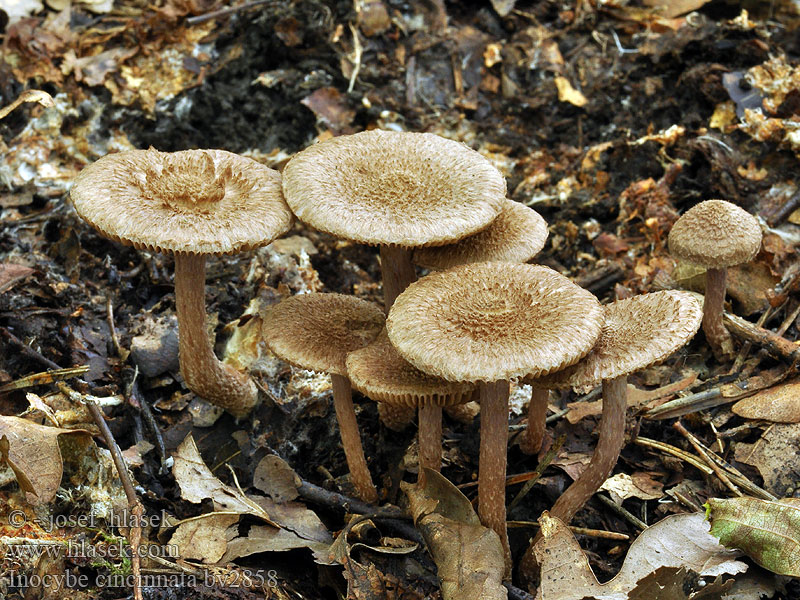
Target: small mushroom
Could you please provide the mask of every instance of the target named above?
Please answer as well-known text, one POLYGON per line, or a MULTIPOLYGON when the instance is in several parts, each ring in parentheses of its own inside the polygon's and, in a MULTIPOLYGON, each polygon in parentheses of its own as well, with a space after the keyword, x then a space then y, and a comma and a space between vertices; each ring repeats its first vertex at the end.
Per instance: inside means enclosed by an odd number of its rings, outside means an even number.
POLYGON ((423 373, 401 357, 392 345, 384 331, 376 340, 366 347, 348 354, 346 362, 348 374, 354 388, 366 396, 381 404, 410 407, 418 410, 419 429, 418 433, 420 474, 424 467, 440 472, 442 448, 442 407, 465 403, 471 400, 475 386, 467 383, 455 383, 423 373))
MULTIPOLYGON (((699 329, 703 314, 699 303, 691 293, 680 291, 661 291, 633 297, 604 306, 605 319, 600 338, 590 353, 573 366, 540 378, 539 387, 559 389, 572 388, 579 393, 586 393, 602 382, 603 406, 597 445, 589 464, 581 474, 553 505, 550 514, 568 524, 576 513, 600 487, 613 470, 624 443, 625 420, 627 405, 627 375, 661 362, 689 341, 699 329)), ((522 558, 521 568, 524 573, 532 573, 536 562, 533 547, 538 539, 537 535, 522 558)))
POLYGON ((677 220, 670 231, 668 238, 670 253, 677 258, 707 268, 706 275, 703 326, 703 331, 718 360, 728 359, 733 353, 733 342, 730 334, 725 327, 722 319, 726 290, 727 268, 752 260, 758 252, 762 238, 761 228, 756 218, 734 204, 721 200, 708 200, 695 205, 677 220))
POLYGON ((344 451, 353 484, 360 497, 367 502, 377 502, 378 495, 367 466, 352 400, 351 384, 348 378, 345 361, 347 354, 371 343, 384 328, 384 313, 377 305, 352 296, 330 293, 310 293, 290 297, 267 310, 263 317, 262 334, 271 351, 282 360, 301 368, 330 374, 333 388, 333 400, 344 451))
POLYGON ((505 483, 508 424, 509 380, 533 373, 542 375, 577 361, 591 349, 600 333, 602 310, 595 297, 548 267, 523 264, 487 262, 464 265, 429 275, 409 286, 397 299, 387 319, 387 329, 390 340, 401 356, 422 371, 455 382, 474 382, 480 384, 481 426, 478 512, 482 522, 498 534, 505 548, 508 576, 511 567, 506 526, 505 483))
POLYGON ((548 236, 547 223, 536 211, 518 202, 504 198, 500 215, 484 230, 451 244, 418 248, 413 252, 413 263, 429 269, 442 270, 463 264, 489 261, 523 263, 528 262, 543 248, 548 236))
POLYGON ((75 180, 70 195, 76 212, 103 235, 136 248, 175 254, 175 293, 178 319, 180 368, 187 386, 198 395, 238 416, 246 415, 257 403, 257 389, 250 377, 217 360, 207 334, 204 296, 206 255, 232 254, 265 245, 289 230, 293 217, 282 197, 280 174, 251 159, 221 150, 190 150, 168 154, 150 149, 121 152, 105 156, 82 170, 75 180))
POLYGON ((283 170, 284 191, 288 204, 300 220, 334 236, 380 247, 386 313, 397 296, 416 276, 409 249, 422 246, 447 244, 484 229, 499 215, 507 187, 502 174, 482 155, 462 144, 433 134, 372 130, 350 135, 339 136, 309 147, 295 155, 283 170))

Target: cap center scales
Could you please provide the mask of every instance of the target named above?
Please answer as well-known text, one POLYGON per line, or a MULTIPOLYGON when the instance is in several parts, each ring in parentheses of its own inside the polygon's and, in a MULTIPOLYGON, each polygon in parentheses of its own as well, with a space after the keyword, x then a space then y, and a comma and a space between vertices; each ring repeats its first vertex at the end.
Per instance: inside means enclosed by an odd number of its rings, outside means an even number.
POLYGON ((148 165, 142 178, 137 182, 144 196, 160 201, 173 210, 180 212, 210 212, 225 196, 227 183, 235 179, 228 168, 221 173, 217 173, 213 158, 205 153, 193 157, 178 155, 165 155, 162 163, 157 165, 148 165))

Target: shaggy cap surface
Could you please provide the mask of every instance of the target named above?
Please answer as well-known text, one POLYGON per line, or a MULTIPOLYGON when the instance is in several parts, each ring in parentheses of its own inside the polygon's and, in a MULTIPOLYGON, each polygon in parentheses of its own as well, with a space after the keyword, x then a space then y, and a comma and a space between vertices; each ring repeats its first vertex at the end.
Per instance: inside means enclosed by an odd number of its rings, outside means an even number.
POLYGON ((426 405, 446 406, 464 403, 470 401, 475 388, 473 384, 452 382, 424 373, 402 358, 390 342, 384 330, 376 340, 364 348, 348 354, 346 362, 348 375, 354 388, 371 399, 380 402, 417 408, 426 405))
POLYGON ((336 137, 309 147, 293 157, 283 171, 283 189, 288 204, 299 219, 317 229, 342 238, 368 244, 409 247, 450 243, 485 228, 498 216, 507 187, 502 175, 484 156, 462 144, 433 134, 372 130, 350 135, 336 137))
POLYGON ((523 263, 533 258, 543 247, 548 236, 547 223, 536 211, 520 203, 506 199, 502 202, 502 212, 488 227, 480 232, 462 239, 455 243, 442 246, 420 248, 414 252, 413 261, 420 266, 431 269, 442 270, 463 264, 488 261, 523 263))
POLYGON ((221 254, 235 253, 267 244, 290 229, 293 217, 283 198, 280 173, 253 160, 223 150, 191 150, 169 153, 148 149, 122 152, 105 156, 82 170, 75 180, 70 195, 77 213, 103 235, 136 248, 168 253, 221 254))
POLYGON ((387 328, 391 342, 402 356, 420 370, 451 381, 490 382, 521 377, 529 374, 542 375, 574 363, 591 350, 600 333, 603 310, 595 297, 552 269, 535 265, 488 262, 465 265, 429 275, 411 285, 398 297, 389 314, 387 328))
POLYGON ((670 253, 677 258, 707 268, 725 268, 748 262, 757 254, 761 244, 762 234, 758 220, 740 207, 723 200, 708 200, 695 205, 677 220, 670 231, 668 239, 670 253))
POLYGON ((347 376, 345 361, 347 354, 365 346, 374 340, 384 327, 385 316, 383 310, 375 304, 352 296, 333 293, 309 293, 290 297, 269 308, 263 316, 262 335, 264 340, 274 354, 283 360, 298 367, 323 373, 329 373, 347 376))
POLYGON ((691 292, 677 291, 660 291, 626 299, 604 306, 605 320, 600 338, 590 354, 574 366, 538 380, 537 385, 556 389, 571 387, 580 393, 586 393, 604 380, 609 380, 641 370, 662 361, 689 341, 699 329, 703 315, 702 306, 691 292))

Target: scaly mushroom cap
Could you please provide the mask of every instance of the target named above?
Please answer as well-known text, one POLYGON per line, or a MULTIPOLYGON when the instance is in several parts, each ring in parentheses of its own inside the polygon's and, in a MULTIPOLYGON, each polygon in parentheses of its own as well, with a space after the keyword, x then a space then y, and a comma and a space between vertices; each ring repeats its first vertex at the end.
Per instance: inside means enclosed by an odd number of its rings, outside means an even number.
POLYGON ((572 388, 581 393, 586 393, 604 380, 609 380, 635 372, 662 361, 689 341, 699 329, 703 314, 702 307, 691 293, 682 291, 660 291, 633 297, 604 306, 605 320, 600 338, 590 354, 572 367, 537 380, 536 384, 555 389, 572 388))
POLYGON ((354 388, 374 401, 417 408, 426 405, 447 406, 464 403, 471 400, 475 386, 467 383, 455 383, 421 372, 401 357, 391 344, 384 330, 375 341, 363 348, 350 353, 346 360, 347 372, 354 388))
POLYGON ((486 229, 452 244, 434 247, 426 247, 415 250, 413 257, 413 262, 425 268, 442 270, 463 264, 490 261, 525 263, 535 256, 543 247, 548 236, 547 223, 536 211, 522 204, 506 198, 502 204, 502 212, 486 229))
POLYGON ((307 148, 293 157, 283 170, 283 188, 288 204, 300 220, 320 230, 342 238, 373 245, 396 245, 406 247, 445 244, 480 231, 496 218, 505 197, 506 185, 502 175, 491 163, 477 152, 460 143, 433 134, 371 130, 355 134, 336 137, 307 148))
POLYGON ((290 229, 293 217, 283 198, 280 173, 253 160, 223 150, 191 150, 169 153, 150 149, 128 151, 107 155, 82 170, 75 180, 70 193, 73 204, 79 215, 105 236, 137 248, 160 252, 222 255, 234 253, 267 244, 290 229))
POLYGON ((385 317, 382 309, 373 303, 352 296, 332 293, 310 293, 290 297, 268 309, 263 317, 262 336, 272 352, 283 360, 298 367, 323 373, 331 373, 347 377, 345 360, 348 353, 364 347, 376 338, 384 326, 385 317))
POLYGON ((431 274, 412 284, 398 297, 389 314, 387 328, 390 340, 400 354, 420 370, 452 381, 491 382, 533 374, 542 375, 575 363, 591 349, 600 334, 603 310, 595 297, 552 269, 535 265, 488 262, 464 265, 445 271, 431 274))
POLYGON ((757 219, 736 205, 722 200, 708 200, 695 205, 677 220, 670 231, 668 239, 670 253, 677 258, 707 268, 725 268, 748 262, 757 254, 761 244, 762 233, 757 219))

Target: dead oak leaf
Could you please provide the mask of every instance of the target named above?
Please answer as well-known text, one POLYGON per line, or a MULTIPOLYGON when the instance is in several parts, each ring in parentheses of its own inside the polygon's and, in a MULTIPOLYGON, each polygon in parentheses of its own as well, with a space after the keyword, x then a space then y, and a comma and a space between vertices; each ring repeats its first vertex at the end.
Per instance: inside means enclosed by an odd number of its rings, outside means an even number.
POLYGON ((633 592, 646 577, 662 568, 689 569, 703 576, 733 575, 747 570, 747 565, 734 559, 738 554, 723 547, 709 532, 709 524, 702 513, 675 515, 666 518, 644 531, 631 545, 620 572, 609 582, 600 584, 594 575, 576 539, 564 523, 545 512, 540 520, 543 537, 533 549, 541 571, 541 584, 537 593, 537 599, 579 600, 601 597, 605 600, 632 600, 643 596, 634 596, 633 592), (570 585, 565 588, 564 581, 569 581, 570 585))
POLYGON ((28 501, 35 504, 47 503, 53 499, 60 484, 63 471, 63 463, 57 437, 62 434, 89 434, 85 429, 67 429, 44 426, 21 418, 10 416, 0 416, 0 459, 11 468, 21 489, 26 493, 28 501))

